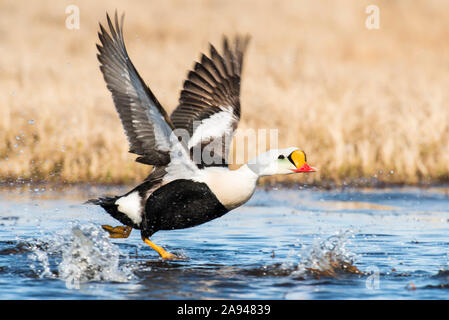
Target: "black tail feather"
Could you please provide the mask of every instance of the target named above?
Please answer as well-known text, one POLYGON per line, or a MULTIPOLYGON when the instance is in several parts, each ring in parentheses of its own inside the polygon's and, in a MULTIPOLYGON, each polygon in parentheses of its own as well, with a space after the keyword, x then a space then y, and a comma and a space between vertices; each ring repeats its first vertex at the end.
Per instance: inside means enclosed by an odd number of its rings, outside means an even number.
POLYGON ((90 204, 99 205, 103 207, 106 206, 115 205, 115 201, 120 197, 116 196, 114 197, 101 197, 97 199, 91 199, 85 202, 84 204, 90 204))
POLYGON ((85 202, 85 204, 89 204, 98 205, 100 206, 106 211, 114 218, 121 222, 122 224, 133 227, 134 228, 139 229, 140 227, 133 222, 129 217, 122 213, 118 211, 117 205, 115 204, 116 200, 120 198, 119 196, 114 196, 116 197, 103 197, 96 199, 91 199, 85 202))

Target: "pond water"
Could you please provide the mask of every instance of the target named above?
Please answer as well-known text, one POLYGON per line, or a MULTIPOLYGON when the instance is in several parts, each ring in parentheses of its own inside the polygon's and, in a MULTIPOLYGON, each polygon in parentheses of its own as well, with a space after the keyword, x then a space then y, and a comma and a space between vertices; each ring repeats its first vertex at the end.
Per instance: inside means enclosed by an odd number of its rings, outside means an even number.
POLYGON ((138 230, 134 230, 128 239, 109 239, 100 224, 120 225, 99 207, 82 204, 87 199, 108 194, 119 194, 127 191, 125 187, 108 188, 104 187, 85 186, 69 189, 58 190, 47 187, 33 187, 29 190, 11 188, 0 191, 0 299, 446 299, 449 295, 449 193, 447 188, 410 188, 321 190, 297 188, 258 189, 248 203, 218 219, 194 228, 170 231, 158 231, 151 240, 183 258, 179 261, 162 261, 156 252, 142 242, 138 230))

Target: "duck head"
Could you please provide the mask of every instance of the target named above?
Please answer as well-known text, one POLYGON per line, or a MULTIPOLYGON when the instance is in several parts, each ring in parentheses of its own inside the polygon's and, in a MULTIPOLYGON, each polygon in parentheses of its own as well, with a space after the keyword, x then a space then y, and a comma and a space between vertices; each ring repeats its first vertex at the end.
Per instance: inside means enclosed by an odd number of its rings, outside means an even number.
POLYGON ((260 155, 256 158, 248 162, 247 166, 255 173, 259 176, 264 176, 280 174, 288 174, 306 172, 315 172, 317 169, 308 165, 305 152, 299 148, 291 147, 292 148, 270 150, 260 155))

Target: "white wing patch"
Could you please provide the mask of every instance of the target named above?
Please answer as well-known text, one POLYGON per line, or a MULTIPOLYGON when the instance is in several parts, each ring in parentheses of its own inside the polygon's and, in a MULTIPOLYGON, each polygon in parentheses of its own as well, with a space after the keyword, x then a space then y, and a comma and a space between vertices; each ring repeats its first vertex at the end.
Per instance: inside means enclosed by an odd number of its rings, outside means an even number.
POLYGON ((225 107, 221 106, 220 108, 222 111, 214 114, 210 117, 201 121, 198 127, 196 127, 194 132, 188 143, 188 149, 189 149, 201 142, 209 140, 211 138, 218 138, 233 132, 232 125, 236 120, 233 111, 233 107, 225 107))
POLYGON ((141 223, 142 219, 142 210, 141 199, 138 192, 136 191, 128 195, 120 198, 114 203, 118 206, 118 211, 126 215, 137 225, 141 223))
POLYGON ((190 179, 197 174, 199 170, 197 166, 193 163, 188 155, 186 150, 182 144, 178 140, 177 142, 177 137, 173 134, 172 139, 176 139, 174 143, 170 152, 170 161, 169 165, 165 168, 166 174, 163 179, 164 183, 167 183, 177 179, 190 179))
MULTIPOLYGON (((194 133, 188 142, 188 150, 202 142, 233 134, 233 124, 236 120, 232 107, 226 107, 220 106, 221 111, 214 114, 210 117, 201 121, 199 125, 195 129, 194 133)), ((195 180, 201 174, 199 169, 191 159, 183 145, 178 141, 176 135, 172 134, 171 139, 172 147, 170 151, 170 163, 165 169, 167 173, 162 180, 166 183, 179 179, 188 179, 195 180)))

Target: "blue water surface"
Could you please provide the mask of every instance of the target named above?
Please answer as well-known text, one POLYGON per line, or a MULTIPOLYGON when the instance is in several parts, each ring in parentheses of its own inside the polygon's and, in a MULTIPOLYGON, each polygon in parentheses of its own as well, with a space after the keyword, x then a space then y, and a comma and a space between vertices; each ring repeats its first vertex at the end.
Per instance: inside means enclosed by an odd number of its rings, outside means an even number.
POLYGON ((126 192, 126 187, 112 188, 85 186, 58 190, 47 187, 11 188, 0 190, 0 299, 447 299, 449 291, 449 196, 447 188, 412 188, 319 190, 296 187, 287 188, 259 189, 248 203, 218 219, 194 228, 158 232, 151 238, 154 242, 183 258, 179 261, 162 261, 156 252, 142 242, 138 230, 134 230, 128 239, 109 239, 100 224, 120 225, 100 208, 83 204, 84 200, 102 195, 126 192))

